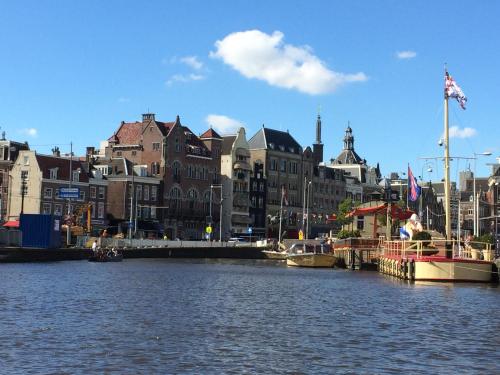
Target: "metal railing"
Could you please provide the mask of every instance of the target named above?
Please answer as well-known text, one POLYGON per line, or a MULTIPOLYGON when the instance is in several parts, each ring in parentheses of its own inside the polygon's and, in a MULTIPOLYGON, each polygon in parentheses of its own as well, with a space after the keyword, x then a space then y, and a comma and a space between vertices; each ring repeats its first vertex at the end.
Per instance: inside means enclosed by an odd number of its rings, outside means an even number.
POLYGON ((445 255, 447 244, 451 243, 452 259, 459 259, 482 260, 493 261, 495 256, 493 245, 488 243, 475 241, 474 242, 466 243, 463 241, 454 240, 448 241, 444 239, 432 239, 430 240, 400 240, 384 241, 382 248, 382 255, 399 257, 403 258, 414 257, 418 259, 426 256, 435 255, 445 255))

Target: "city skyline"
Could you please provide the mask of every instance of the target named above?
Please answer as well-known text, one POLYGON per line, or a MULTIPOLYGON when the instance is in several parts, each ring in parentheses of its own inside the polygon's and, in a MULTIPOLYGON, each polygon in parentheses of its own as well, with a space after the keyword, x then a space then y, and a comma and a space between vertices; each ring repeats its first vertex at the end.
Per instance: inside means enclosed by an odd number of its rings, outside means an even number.
MULTIPOLYGON (((471 4, 460 2, 427 5, 388 1, 381 4, 329 2, 295 3, 293 7, 284 2, 238 2, 211 4, 190 0, 181 4, 117 2, 89 2, 58 5, 31 3, 2 5, 0 39, 4 47, 0 61, 2 76, 0 100, 3 104, 0 126, 10 140, 27 141, 33 149, 46 154, 57 144, 63 152, 69 152, 69 142, 73 140, 75 153, 83 155, 86 145, 97 145, 111 135, 121 121, 139 121, 143 112, 154 112, 161 121, 174 121, 176 115, 198 135, 211 125, 220 133, 232 132, 240 124, 245 125, 249 139, 262 126, 290 132, 303 147, 313 144, 316 115, 321 112, 326 161, 337 156, 342 147, 344 131, 349 121, 354 132, 356 149, 369 165, 380 163, 383 175, 406 171, 408 162, 416 175, 424 174, 424 179, 441 180, 443 167, 433 162, 433 172, 426 174, 427 164, 420 157, 443 155, 438 143, 443 131, 443 110, 444 62, 469 99, 464 112, 455 101, 450 102, 451 155, 466 157, 486 151, 493 155, 477 161, 477 172, 481 177, 490 173, 486 163, 494 162, 499 155, 499 129, 494 124, 499 115, 498 99, 493 90, 500 82, 494 72, 499 60, 499 52, 489 45, 491 37, 499 32, 494 18, 500 7, 497 3, 471 4)), ((466 169, 466 160, 454 160, 451 178, 458 182, 458 170, 466 169)))

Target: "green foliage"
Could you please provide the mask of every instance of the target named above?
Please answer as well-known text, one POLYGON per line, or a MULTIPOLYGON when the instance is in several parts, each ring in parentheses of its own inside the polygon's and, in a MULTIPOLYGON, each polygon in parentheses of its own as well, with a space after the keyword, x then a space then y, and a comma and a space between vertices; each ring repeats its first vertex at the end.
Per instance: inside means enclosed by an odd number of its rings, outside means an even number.
POLYGON ((361 237, 360 231, 358 230, 351 231, 349 230, 342 230, 338 232, 337 237, 338 239, 353 238, 361 237))
POLYGON ((360 204, 360 202, 355 201, 353 202, 350 198, 346 198, 339 204, 337 213, 337 217, 336 222, 341 225, 345 225, 349 224, 353 222, 353 217, 347 217, 347 214, 360 204))
POLYGON ((484 234, 478 237, 474 236, 473 241, 476 241, 485 243, 494 244, 495 242, 495 237, 491 234, 484 234))

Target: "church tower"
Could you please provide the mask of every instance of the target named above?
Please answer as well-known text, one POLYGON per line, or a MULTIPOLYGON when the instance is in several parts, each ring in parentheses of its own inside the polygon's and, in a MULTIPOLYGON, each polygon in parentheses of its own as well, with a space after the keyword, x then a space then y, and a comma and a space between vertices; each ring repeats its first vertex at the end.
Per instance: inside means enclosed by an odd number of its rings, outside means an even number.
POLYGON ((313 145, 313 158, 315 165, 317 165, 322 162, 323 162, 323 150, 324 146, 321 141, 321 126, 322 126, 320 114, 318 114, 316 124, 316 140, 314 144, 313 145))

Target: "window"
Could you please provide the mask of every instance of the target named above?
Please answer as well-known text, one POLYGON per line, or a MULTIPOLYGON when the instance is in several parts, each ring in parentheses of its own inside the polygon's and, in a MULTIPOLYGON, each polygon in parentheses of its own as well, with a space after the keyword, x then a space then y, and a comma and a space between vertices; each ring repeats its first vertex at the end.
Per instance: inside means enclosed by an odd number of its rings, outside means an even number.
POLYGON ((55 204, 54 207, 54 215, 58 216, 62 216, 62 205, 60 204, 55 204))
POLYGON ((29 164, 29 156, 24 156, 23 159, 23 165, 28 166, 29 164))
POLYGON ((156 208, 155 206, 151 206, 150 211, 150 215, 152 219, 155 219, 156 217, 156 208))
POLYGON ((52 199, 52 193, 53 189, 51 188, 45 188, 44 191, 44 199, 52 199))
POLYGON ((76 170, 72 172, 72 180, 75 182, 79 182, 80 180, 80 170, 76 170))
POLYGON ((105 195, 105 188, 103 187, 99 187, 99 194, 98 198, 100 199, 104 199, 105 195))
POLYGON ((276 159, 271 159, 271 161, 270 170, 275 171, 277 171, 278 167, 277 164, 278 164, 276 159))
POLYGON ((98 218, 100 219, 104 218, 104 202, 98 202, 98 218))
POLYGON ((131 153, 132 156, 136 156, 137 155, 137 151, 135 150, 134 149, 131 153))
POLYGON ((160 172, 160 164, 157 162, 152 162, 151 165, 151 174, 154 175, 158 175, 160 172))
POLYGON ((152 146, 153 151, 159 151, 160 149, 160 143, 158 142, 154 142, 153 141, 152 146))
POLYGON ((81 190, 80 190, 79 194, 79 198, 77 198, 81 201, 84 201, 85 199, 85 192, 81 190))
POLYGON ((359 230, 363 230, 364 228, 364 216, 358 216, 357 225, 357 229, 359 230))
POLYGON ((285 147, 282 145, 279 146, 280 151, 284 152, 285 151, 285 147))
POLYGON ((142 185, 137 185, 136 188, 136 199, 138 200, 142 200, 142 185))
POLYGON ((286 160, 281 160, 280 163, 280 171, 282 172, 286 172, 286 164, 287 164, 286 160))
POLYGON ((55 189, 54 193, 55 199, 61 199, 59 195, 59 189, 55 189))
POLYGON ((56 168, 54 168, 49 170, 50 174, 50 179, 55 179, 53 180, 57 179, 57 175, 58 169, 56 168))
POLYGON ((91 198, 95 199, 96 197, 96 188, 95 186, 91 186, 90 189, 90 198, 91 198))
POLYGON ((96 203, 94 202, 90 202, 91 206, 91 216, 92 218, 96 218, 96 203))
POLYGON ((43 203, 43 214, 51 214, 51 204, 49 203, 43 203))
POLYGON ((144 200, 148 201, 149 199, 149 195, 150 189, 149 191, 149 186, 144 186, 144 200))
POLYGON ((156 186, 152 186, 151 189, 151 199, 152 201, 156 201, 157 199, 157 188, 156 186))
POLYGON ((181 146, 178 138, 176 138, 175 141, 175 152, 180 152, 181 150, 181 146))
POLYGON ((296 162, 290 162, 290 167, 289 169, 291 174, 297 174, 298 171, 297 164, 296 162))

